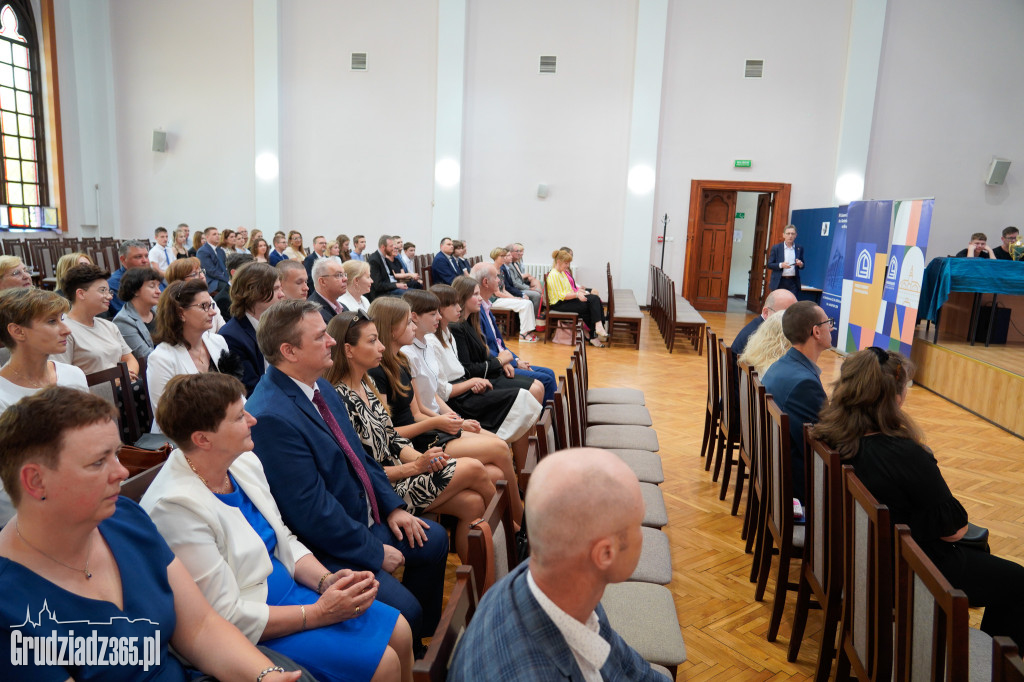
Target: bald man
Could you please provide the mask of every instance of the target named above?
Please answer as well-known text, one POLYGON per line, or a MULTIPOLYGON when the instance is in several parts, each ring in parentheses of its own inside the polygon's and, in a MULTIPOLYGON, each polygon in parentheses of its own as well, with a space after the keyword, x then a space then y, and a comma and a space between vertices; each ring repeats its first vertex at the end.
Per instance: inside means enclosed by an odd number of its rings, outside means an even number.
POLYGON ((447 678, 454 682, 486 679, 490 681, 565 679, 581 682, 596 680, 665 682, 663 678, 611 628, 600 602, 607 585, 627 580, 636 567, 642 547, 641 523, 644 510, 639 484, 631 469, 610 452, 594 449, 570 449, 545 457, 532 475, 526 501, 526 516, 530 523, 531 557, 487 591, 457 649, 447 678))

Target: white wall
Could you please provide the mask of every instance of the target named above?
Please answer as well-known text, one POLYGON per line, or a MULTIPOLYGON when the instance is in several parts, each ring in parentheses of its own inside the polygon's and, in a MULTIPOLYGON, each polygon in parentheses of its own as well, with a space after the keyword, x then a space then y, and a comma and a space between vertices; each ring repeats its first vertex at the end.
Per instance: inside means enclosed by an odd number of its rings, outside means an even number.
POLYGON ((743 218, 736 217, 734 230, 741 233, 741 240, 733 242, 733 247, 729 285, 729 296, 740 295, 745 298, 748 292, 749 284, 749 274, 751 267, 753 242, 756 223, 757 203, 758 192, 737 192, 736 214, 744 214, 743 218))
POLYGON ((437 12, 437 2, 404 2, 397 0, 306 0, 281 2, 281 180, 283 228, 302 230, 309 242, 314 234, 366 234, 373 243, 381 233, 397 233, 419 245, 429 242, 433 185, 437 12), (367 52, 367 72, 351 72, 351 52, 367 52))
POLYGON ((470 253, 487 253, 493 246, 519 240, 527 246, 527 262, 550 262, 550 252, 563 244, 573 247, 581 282, 604 290, 604 264, 610 260, 616 269, 625 207, 625 188, 637 3, 620 0, 566 0, 556 3, 535 0, 469 3, 462 182, 462 235, 468 240, 470 253), (539 74, 539 56, 556 55, 557 74, 539 74), (551 194, 545 199, 537 198, 537 185, 547 183, 551 194))
POLYGON ((773 3, 703 0, 690 0, 670 5, 662 123, 662 143, 656 206, 658 214, 668 213, 671 219, 667 233, 675 239, 665 258, 665 271, 678 282, 682 279, 691 179, 792 182, 791 209, 830 205, 849 24, 850 2, 820 2, 816 0, 789 0, 773 3), (764 80, 743 79, 744 61, 749 58, 765 59, 764 80), (751 169, 733 169, 735 159, 752 159, 751 169))
POLYGON ((983 231, 997 244, 1000 230, 1011 223, 1020 227, 1024 213, 1024 135, 1020 134, 1024 113, 1024 41, 1024 4, 1016 0, 981 0, 966 5, 952 0, 903 0, 889 3, 865 190, 868 198, 936 197, 928 256, 953 254, 965 246, 972 232, 983 231), (1004 186, 987 188, 982 179, 993 155, 1014 160, 1004 186))
POLYGON ((110 24, 116 116, 117 163, 120 192, 121 235, 151 236, 156 225, 172 227, 183 221, 195 226, 215 225, 221 227, 252 224, 254 211, 252 26, 252 0, 177 0, 173 3, 110 0, 110 24), (152 132, 159 127, 167 132, 168 152, 152 152, 152 132))

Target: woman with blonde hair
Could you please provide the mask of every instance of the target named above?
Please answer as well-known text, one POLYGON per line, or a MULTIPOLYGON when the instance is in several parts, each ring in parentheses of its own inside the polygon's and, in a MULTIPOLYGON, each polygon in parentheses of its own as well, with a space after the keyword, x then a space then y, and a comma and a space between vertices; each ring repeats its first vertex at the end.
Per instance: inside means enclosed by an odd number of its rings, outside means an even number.
POLYGON ((197 230, 192 237, 192 247, 188 250, 187 255, 190 257, 195 257, 198 250, 205 242, 204 232, 201 230, 197 230))
POLYGON ((343 268, 348 281, 346 293, 339 298, 339 303, 349 310, 361 310, 368 313, 370 302, 366 296, 372 287, 373 282, 370 272, 370 267, 368 262, 351 259, 343 263, 343 268))
POLYGON ((247 250, 255 255, 255 251, 254 248, 258 240, 262 238, 263 234, 261 230, 257 229, 253 229, 249 234, 249 237, 246 245, 245 246, 247 250))
POLYGON ((288 232, 288 246, 284 252, 285 257, 302 262, 308 254, 303 246, 303 238, 300 232, 293 230, 288 232))
POLYGON ((64 284, 68 270, 76 265, 85 264, 94 264, 93 260, 85 253, 81 252, 76 252, 63 255, 59 258, 55 268, 55 291, 62 295, 64 284))
POLYGON ((607 333, 604 323, 604 313, 603 306, 600 297, 576 286, 574 280, 567 274, 573 258, 571 251, 564 248, 552 252, 553 265, 546 278, 546 290, 549 307, 553 311, 577 313, 589 331, 590 343, 597 347, 603 347, 602 338, 607 341, 607 333))
POLYGON ((763 377, 768 368, 788 351, 792 344, 784 335, 782 325, 782 312, 773 315, 763 322, 758 329, 749 339, 739 360, 750 365, 757 371, 758 375, 763 377))
POLYGON ((511 310, 519 315, 520 325, 519 339, 523 342, 532 343, 539 341, 534 333, 536 326, 536 319, 532 302, 525 295, 518 297, 507 291, 502 271, 511 260, 510 252, 502 247, 495 247, 489 254, 494 263, 497 274, 496 280, 498 287, 494 297, 490 303, 492 310, 511 310))
POLYGON ((175 259, 188 257, 187 240, 188 233, 187 229, 178 228, 173 231, 171 241, 171 247, 175 255, 175 259))
POLYGON ((32 278, 28 267, 16 256, 5 255, 0 257, 0 290, 9 288, 28 287, 32 287, 32 278))

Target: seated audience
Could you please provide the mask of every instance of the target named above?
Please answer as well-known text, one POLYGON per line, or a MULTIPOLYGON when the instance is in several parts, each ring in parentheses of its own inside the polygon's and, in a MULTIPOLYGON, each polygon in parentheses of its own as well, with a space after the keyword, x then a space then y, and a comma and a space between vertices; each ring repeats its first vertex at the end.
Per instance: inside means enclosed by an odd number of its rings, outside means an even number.
POLYGON ((451 285, 456 277, 462 274, 459 264, 453 255, 454 248, 453 241, 447 237, 441 240, 438 253, 435 256, 431 266, 432 280, 433 284, 444 284, 451 285))
POLYGON ((254 257, 255 262, 269 263, 270 248, 266 240, 260 237, 255 239, 248 247, 254 257))
POLYGON ((175 260, 174 249, 169 243, 169 235, 168 230, 164 227, 157 227, 154 234, 156 244, 150 249, 148 257, 151 265, 156 272, 162 276, 169 264, 175 260))
POLYGON ((221 244, 221 233, 214 227, 207 227, 204 233, 206 242, 197 252, 197 257, 200 262, 210 294, 214 297, 222 289, 227 287, 229 279, 229 274, 226 267, 226 253, 221 244))
MULTIPOLYGON (((151 406, 155 414, 167 382, 176 375, 208 372, 241 373, 239 360, 231 358, 226 341, 212 330, 212 321, 215 314, 212 300, 202 280, 193 279, 185 282, 176 282, 169 286, 161 296, 158 306, 156 332, 152 339, 157 345, 147 359, 147 381, 151 406)), ((153 420, 153 433, 159 433, 158 424, 153 420)))
MULTIPOLYGON (((494 264, 481 262, 473 267, 474 279, 478 282, 481 298, 479 317, 479 325, 491 354, 498 355, 505 350, 512 354, 511 364, 517 376, 522 376, 540 381, 544 387, 544 401, 552 400, 557 387, 555 375, 551 369, 540 366, 533 366, 524 358, 518 356, 506 347, 503 336, 491 310, 492 304, 488 301, 497 291, 501 281, 494 264)), ((526 305, 527 301, 520 299, 521 304, 526 305)), ((532 309, 528 309, 529 313, 532 317, 532 309)))
POLYGON ((228 227, 221 232, 220 242, 219 246, 224 251, 225 256, 236 252, 236 232, 228 227))
POLYGON ((246 396, 250 395, 265 372, 266 362, 257 342, 257 331, 261 317, 270 306, 284 297, 277 269, 265 263, 251 263, 239 269, 232 287, 232 319, 220 329, 219 333, 224 339, 230 352, 238 359, 241 365, 241 380, 246 389, 246 396))
POLYGON ((229 280, 227 286, 222 288, 216 295, 214 299, 216 306, 226 321, 230 320, 232 315, 230 310, 232 297, 231 290, 236 271, 246 264, 255 261, 254 256, 248 253, 236 252, 229 254, 226 258, 226 268, 229 274, 229 280))
POLYGON ((343 263, 340 256, 341 252, 340 246, 336 241, 332 241, 328 243, 327 253, 327 257, 337 263, 343 263))
POLYGON ((987 237, 984 233, 978 232, 971 235, 970 241, 967 247, 958 252, 954 257, 979 258, 996 259, 996 256, 992 249, 987 246, 987 237))
POLYGON ((524 253, 524 246, 520 243, 514 243, 506 246, 510 256, 510 260, 504 267, 501 273, 504 278, 506 287, 514 296, 518 291, 529 298, 534 306, 535 316, 540 314, 541 295, 542 289, 540 280, 524 271, 521 264, 524 253))
POLYGON ((56 385, 88 390, 85 373, 76 366, 51 360, 49 356, 58 356, 64 352, 71 331, 62 319, 69 308, 68 302, 57 294, 33 288, 16 288, 0 291, 0 342, 10 353, 10 359, 0 370, 0 412, 24 397, 35 394, 44 387, 56 385))
POLYGON ((371 301, 381 296, 400 296, 409 288, 409 284, 398 279, 391 266, 391 262, 395 249, 393 238, 388 235, 382 235, 378 242, 378 250, 366 256, 365 261, 369 265, 372 282, 372 286, 369 296, 371 301))
MULTIPOLYGON (((24 623, 18 630, 26 637, 67 637, 90 629, 108 643, 111 637, 138 643, 138 660, 117 656, 93 664, 46 665, 31 653, 19 664, 9 655, 0 660, 0 678, 44 680, 84 679, 185 681, 193 678, 169 646, 203 672, 224 680, 298 681, 294 663, 275 654, 272 661, 210 607, 183 564, 175 557, 143 510, 130 500, 117 494, 128 472, 118 461, 119 438, 115 407, 98 396, 62 387, 50 387, 11 406, 0 418, 0 477, 18 512, 0 533, 0 619, 9 624, 24 623), (149 657, 142 655, 153 644, 149 657)), ((8 624, 4 638, 9 642, 16 628, 8 624)))
POLYGON ((636 567, 641 553, 644 505, 637 477, 618 457, 604 450, 576 449, 554 453, 541 461, 532 475, 526 502, 530 528, 531 556, 488 590, 456 648, 448 676, 450 682, 572 679, 664 682, 664 678, 614 631, 600 603, 606 586, 627 580, 636 567))
POLYGON ((469 260, 465 256, 468 247, 466 242, 462 240, 453 240, 453 257, 456 259, 459 275, 469 275, 471 267, 469 260))
POLYGON ((352 240, 353 246, 352 250, 350 252, 350 258, 354 260, 365 261, 364 252, 366 245, 366 240, 364 235, 355 235, 352 240))
POLYGON ((822 352, 831 347, 831 332, 834 322, 820 307, 810 301, 801 301, 791 305, 782 316, 783 334, 793 346, 761 376, 761 381, 767 391, 789 417, 793 484, 793 496, 804 502, 804 424, 817 422, 819 412, 827 400, 820 378, 821 371, 816 363, 822 352))
POLYGON ((769 293, 765 300, 760 314, 744 326, 731 343, 731 350, 738 357, 743 353, 750 338, 760 327, 763 323, 775 314, 783 312, 797 300, 793 293, 785 289, 776 289, 769 293))
POLYGON ((272 243, 273 247, 268 258, 268 263, 275 267, 277 263, 288 258, 285 254, 287 245, 287 239, 285 235, 279 232, 274 235, 272 243))
POLYGON ((446 285, 434 285, 439 289, 447 289, 444 307, 438 296, 433 292, 410 291, 402 298, 410 305, 415 331, 412 343, 402 346, 401 353, 408 361, 419 412, 428 417, 455 414, 479 423, 483 429, 510 444, 516 462, 525 464, 529 437, 541 411, 541 406, 527 391, 520 389, 496 389, 485 379, 463 379, 465 372, 453 347, 454 343, 447 328, 448 321, 458 321, 460 312, 454 290, 446 285), (443 335, 440 324, 446 315, 449 320, 444 322, 443 335))
POLYGON ((108 286, 108 273, 94 265, 78 265, 69 269, 66 276, 64 294, 72 304, 65 323, 71 331, 65 350, 53 358, 81 368, 87 375, 114 367, 120 362, 126 362, 133 381, 137 379, 139 364, 115 323, 99 317, 108 310, 112 294, 108 286))
MULTIPOLYGON (((784 334, 782 320, 782 314, 774 315, 764 322, 746 343, 744 353, 737 359, 752 366, 759 376, 763 377, 767 370, 791 348, 791 344, 784 334)), ((789 293, 788 290, 775 290, 789 293)), ((738 407, 738 393, 736 397, 738 407)))
POLYGON ((325 237, 318 235, 313 239, 313 248, 303 260, 303 264, 306 270, 308 280, 312 281, 312 267, 315 262, 328 258, 327 253, 327 242, 325 237))
POLYGON ((337 314, 347 309, 338 301, 347 291, 347 285, 348 281, 342 264, 331 259, 322 259, 313 265, 313 274, 314 290, 309 296, 309 300, 318 303, 321 307, 320 312, 326 324, 337 314))
POLYGON ((455 348, 466 377, 487 379, 493 386, 503 388, 520 388, 528 390, 538 403, 544 404, 546 390, 541 381, 517 373, 513 361, 517 358, 507 348, 494 355, 489 349, 480 325, 482 299, 478 282, 473 277, 461 276, 455 279, 453 287, 458 295, 458 302, 461 309, 461 318, 459 322, 449 324, 449 330, 455 342, 455 348))
POLYGON ((558 312, 566 312, 577 313, 588 331, 590 343, 597 347, 604 347, 601 337, 607 338, 607 331, 604 325, 604 315, 603 304, 598 296, 576 287, 569 270, 573 257, 570 251, 563 249, 552 252, 553 266, 546 278, 546 292, 549 309, 558 312))
POLYGON ((171 247, 174 258, 171 262, 175 259, 188 257, 188 246, 189 230, 187 226, 181 226, 173 232, 171 239, 171 247))
POLYGON ((351 250, 350 252, 351 241, 347 235, 343 234, 339 234, 335 240, 339 247, 339 256, 342 263, 346 262, 351 259, 351 250))
POLYGON ((361 260, 352 259, 345 262, 343 267, 347 280, 347 292, 340 297, 339 301, 346 310, 362 310, 366 313, 371 305, 367 295, 372 288, 373 280, 370 273, 370 265, 361 260))
MULTIPOLYGON (((249 233, 247 228, 239 226, 235 232, 235 244, 236 252, 239 253, 251 254, 251 252, 248 248, 249 238, 249 233)), ((261 234, 260 230, 254 230, 255 235, 261 234)))
POLYGON ((416 272, 415 268, 416 246, 413 242, 404 242, 399 238, 399 250, 398 257, 401 261, 406 271, 412 273, 416 272))
POLYGON ((299 662, 322 681, 400 679, 412 666, 411 634, 407 623, 394 608, 376 601, 377 583, 370 571, 329 571, 298 541, 282 520, 259 459, 251 451, 250 429, 255 420, 245 410, 241 384, 231 376, 205 374, 176 376, 168 383, 156 417, 162 431, 179 445, 170 455, 140 502, 170 547, 189 572, 210 604, 254 643, 261 643, 299 662))
MULTIPOLYGON (((479 422, 463 418, 454 412, 442 414, 424 412, 416 395, 410 374, 410 363, 400 349, 413 341, 415 328, 411 320, 409 305, 403 300, 388 297, 374 302, 371 306, 369 317, 374 321, 378 339, 383 347, 381 360, 375 368, 368 369, 368 373, 387 408, 398 435, 409 440, 417 451, 424 452, 434 446, 441 446, 445 453, 455 458, 472 457, 484 464, 492 481, 515 481, 516 477, 508 445, 492 433, 483 431, 479 422)), ((513 516, 517 525, 521 520, 522 507, 517 490, 512 496, 513 516)))
POLYGON ((29 268, 16 256, 4 255, 0 257, 0 290, 9 288, 32 287, 32 278, 29 268))
POLYGON ((362 311, 341 313, 328 326, 328 332, 337 343, 332 350, 334 364, 325 377, 335 388, 345 403, 350 420, 364 447, 381 466, 396 492, 403 500, 407 510, 416 515, 429 512, 451 515, 458 519, 455 537, 455 545, 461 561, 468 562, 467 542, 470 525, 482 515, 495 490, 483 465, 475 459, 453 460, 439 444, 419 452, 410 441, 397 433, 391 418, 366 371, 379 366, 383 346, 378 339, 376 327, 362 311))
MULTIPOLYGON (((194 279, 198 279, 206 284, 206 279, 205 270, 202 269, 199 259, 194 257, 190 257, 182 259, 178 259, 169 266, 165 276, 166 285, 169 285, 176 281, 185 281, 194 279)), ((216 313, 213 322, 213 330, 217 331, 224 326, 225 322, 220 310, 216 306, 216 302, 214 302, 216 313)))
POLYGON ((411 259, 407 261, 404 254, 404 243, 402 237, 395 235, 391 237, 394 242, 394 248, 388 258, 389 264, 397 279, 408 284, 410 289, 423 289, 422 279, 416 271, 413 263, 411 259))
POLYGON ((161 277, 153 268, 132 268, 122 277, 120 287, 117 293, 123 304, 119 313, 114 317, 113 321, 136 359, 140 360, 148 356, 154 348, 152 333, 156 330, 155 311, 161 295, 160 287, 161 277))
POLYGON ((87 254, 80 252, 66 254, 60 257, 55 267, 55 292, 63 297, 64 281, 68 270, 76 265, 85 264, 94 264, 92 260, 87 254))
POLYGON ((260 459, 285 522, 328 569, 372 570, 380 584, 377 599, 400 610, 412 628, 415 648, 422 650, 421 638, 432 633, 440 617, 449 538, 441 526, 413 517, 393 490, 381 466, 363 450, 344 405, 334 388, 320 376, 332 366, 331 347, 335 344, 313 302, 286 300, 274 304, 264 313, 257 333, 260 349, 270 366, 245 406, 258 421, 253 428, 254 451, 260 459), (404 564, 402 584, 390 574, 404 564))
POLYGON ((924 443, 922 432, 903 409, 915 367, 901 354, 872 346, 847 357, 841 366, 839 378, 834 387, 831 402, 821 410, 820 421, 813 429, 814 436, 834 447, 876 499, 889 508, 892 523, 910 525, 911 535, 954 588, 965 591, 972 607, 985 607, 980 629, 992 636, 1010 636, 1018 647, 1024 647, 1024 566, 989 554, 986 550, 958 542, 968 530, 968 514, 944 481, 934 454, 924 443))
POLYGON ((994 248, 992 252, 996 259, 1007 260, 1013 260, 1012 252, 1012 248, 1019 238, 1019 231, 1017 227, 1013 226, 1008 226, 1003 229, 1001 233, 1001 245, 994 248))
POLYGON ((283 251, 286 258, 297 261, 301 263, 306 259, 307 253, 303 246, 303 239, 300 232, 293 230, 287 234, 288 247, 283 251))
POLYGON ((277 267, 285 298, 293 300, 306 300, 309 292, 308 277, 303 262, 291 259, 278 261, 277 267))
MULTIPOLYGON (((128 269, 138 267, 150 267, 149 250, 145 242, 138 240, 126 240, 119 243, 118 252, 120 267, 109 275, 108 286, 110 292, 118 292, 121 278, 128 269)), ((115 297, 110 301, 110 310, 108 319, 112 319, 124 303, 115 297)))
MULTIPOLYGON (((535 312, 532 301, 520 290, 513 291, 506 286, 505 278, 502 273, 507 270, 507 265, 510 261, 510 255, 507 249, 501 247, 497 247, 490 252, 495 270, 495 290, 491 296, 489 304, 491 309, 502 310, 512 310, 518 314, 520 322, 520 341, 531 343, 539 341, 534 333, 536 326, 535 312)), ((477 272, 478 267, 487 264, 481 263, 473 267, 473 272, 477 272)), ((480 273, 485 270, 481 268, 480 273)))
POLYGON ((188 249, 187 254, 190 257, 197 257, 198 249, 206 242, 205 233, 202 231, 197 231, 192 237, 192 246, 188 249))

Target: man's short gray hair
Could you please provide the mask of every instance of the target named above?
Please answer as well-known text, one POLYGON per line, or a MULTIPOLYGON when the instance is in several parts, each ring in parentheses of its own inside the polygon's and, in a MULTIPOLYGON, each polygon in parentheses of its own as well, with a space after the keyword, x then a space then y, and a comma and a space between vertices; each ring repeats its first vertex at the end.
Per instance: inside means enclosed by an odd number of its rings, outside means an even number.
POLYGON ((312 266, 311 271, 311 275, 314 282, 321 277, 326 275, 329 267, 336 263, 328 258, 316 260, 312 266))
POLYGON ((148 252, 149 248, 146 244, 140 240, 128 240, 121 242, 118 248, 118 255, 122 258, 126 256, 132 248, 142 248, 148 252))

